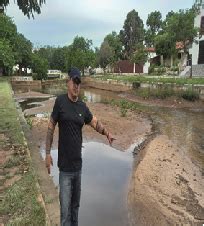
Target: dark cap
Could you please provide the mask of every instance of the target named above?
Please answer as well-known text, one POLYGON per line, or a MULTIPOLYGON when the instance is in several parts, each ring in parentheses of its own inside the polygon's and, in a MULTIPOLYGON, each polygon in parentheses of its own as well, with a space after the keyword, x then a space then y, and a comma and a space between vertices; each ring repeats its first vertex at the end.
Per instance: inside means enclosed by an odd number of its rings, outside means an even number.
POLYGON ((79 69, 77 68, 71 68, 68 72, 69 77, 77 84, 80 84, 81 82, 81 73, 79 69))

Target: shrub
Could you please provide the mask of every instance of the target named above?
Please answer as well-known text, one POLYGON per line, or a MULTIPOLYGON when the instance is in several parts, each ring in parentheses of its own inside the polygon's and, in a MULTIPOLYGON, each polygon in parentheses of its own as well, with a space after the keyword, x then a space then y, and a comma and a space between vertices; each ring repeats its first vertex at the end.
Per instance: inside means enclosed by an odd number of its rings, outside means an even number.
POLYGON ((155 68, 155 64, 151 64, 153 65, 150 65, 148 72, 148 74, 149 74, 153 73, 155 68))
POLYGON ((182 92, 181 95, 182 98, 189 101, 194 101, 199 99, 199 95, 198 92, 195 91, 191 89, 189 89, 187 90, 182 92))

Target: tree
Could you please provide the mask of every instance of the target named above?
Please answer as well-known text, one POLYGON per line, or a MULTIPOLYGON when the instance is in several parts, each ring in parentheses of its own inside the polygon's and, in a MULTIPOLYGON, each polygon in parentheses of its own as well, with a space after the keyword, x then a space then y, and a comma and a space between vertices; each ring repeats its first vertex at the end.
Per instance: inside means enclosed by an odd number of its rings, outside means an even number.
POLYGON ((49 62, 45 59, 41 58, 38 54, 34 53, 33 52, 32 59, 32 63, 31 67, 32 69, 34 74, 33 78, 36 80, 40 80, 47 79, 48 63, 49 62), (36 76, 35 74, 36 72, 36 76))
POLYGON ((41 57, 45 59, 47 59, 49 68, 52 69, 56 69, 53 61, 53 56, 56 49, 57 48, 47 45, 49 46, 45 46, 38 49, 35 49, 34 52, 38 54, 41 57))
POLYGON ((169 33, 165 33, 163 34, 157 35, 155 39, 155 45, 156 53, 159 55, 163 55, 165 59, 166 58, 169 57, 174 54, 175 54, 176 50, 175 41, 172 39, 170 34, 169 33))
POLYGON ((3 14, 0 14, 0 66, 3 71, 3 74, 6 75, 10 75, 12 71, 13 66, 15 65, 14 50, 13 46, 14 46, 15 39, 17 34, 17 30, 16 26, 13 22, 11 18, 3 14))
POLYGON ((148 53, 145 48, 143 44, 139 44, 137 47, 137 50, 132 54, 131 61, 136 64, 141 65, 145 65, 143 64, 147 61, 148 55, 148 53))
MULTIPOLYGON (((45 0, 18 0, 13 2, 16 2, 19 8, 23 13, 25 15, 29 17, 27 18, 33 17, 34 19, 34 13, 36 13, 40 14, 41 12, 41 8, 42 6, 45 2, 45 0)), ((0 5, 1 7, 5 8, 9 5, 10 1, 11 0, 1 0, 0 5)))
POLYGON ((183 48, 185 53, 188 54, 189 44, 191 44, 194 40, 197 35, 198 31, 198 28, 194 28, 194 19, 197 12, 194 8, 191 9, 183 10, 179 10, 179 12, 174 12, 172 11, 167 14, 166 17, 165 21, 163 22, 162 29, 155 38, 154 41, 157 54, 162 55, 165 57, 163 58, 170 57, 174 58, 172 57, 177 54, 176 45, 177 42, 181 42, 183 44, 184 48, 183 48))
POLYGON ((154 40, 155 38, 162 26, 162 16, 160 12, 159 11, 155 11, 151 13, 148 16, 148 18, 146 22, 147 28, 147 29, 145 33, 145 42, 148 47, 154 46, 154 40))
POLYGON ((66 49, 59 47, 57 48, 53 51, 53 53, 51 63, 51 65, 50 63, 52 69, 56 69, 60 70, 64 72, 67 71, 66 62, 66 49))
POLYGON ((157 34, 160 29, 162 25, 162 17, 161 12, 157 11, 153 11, 155 12, 151 12, 148 16, 146 23, 146 24, 149 29, 153 34, 157 34))
POLYGON ((100 66, 103 68, 105 74, 106 68, 108 65, 109 64, 113 61, 114 54, 113 49, 112 49, 107 41, 103 41, 103 43, 101 45, 100 49, 98 53, 97 60, 100 66))
MULTIPOLYGON (((32 58, 32 43, 21 34, 19 32, 16 37, 15 45, 14 47, 16 63, 17 64, 19 65, 19 73, 21 76, 22 68, 26 68, 25 69, 31 66, 32 58)), ((26 72, 27 74, 27 70, 25 70, 26 72)))
POLYGON ((166 21, 166 25, 164 30, 170 35, 172 40, 174 40, 175 44, 177 42, 182 42, 184 46, 184 52, 188 53, 188 47, 189 43, 192 43, 197 35, 198 31, 198 28, 195 28, 194 25, 194 19, 196 15, 196 11, 192 9, 189 9, 185 10, 179 10, 179 12, 171 14, 171 15, 167 17, 166 21))
POLYGON ((68 69, 70 69, 70 67, 78 67, 82 72, 84 76, 84 69, 94 64, 94 62, 93 62, 95 59, 94 52, 91 48, 92 44, 92 41, 83 37, 76 36, 73 41, 73 43, 69 46, 68 51, 68 56, 67 61, 68 69))
POLYGON ((13 45, 14 42, 17 34, 17 28, 12 19, 9 17, 3 14, 0 14, 0 39, 5 40, 6 40, 11 44, 9 45, 13 45))
POLYGON ((109 45, 112 49, 114 53, 114 62, 118 61, 121 57, 122 51, 122 43, 118 34, 114 31, 112 33, 107 35, 104 39, 104 41, 107 41, 109 45))
POLYGON ((125 58, 130 58, 131 54, 135 51, 135 49, 138 44, 143 42, 144 38, 144 27, 142 19, 141 20, 138 14, 139 13, 134 10, 131 10, 127 15, 123 28, 120 32, 120 38, 124 47, 125 53, 124 52, 125 58))
POLYGON ((4 40, 0 39, 0 68, 4 69, 3 70, 3 74, 6 75, 7 75, 11 74, 12 70, 13 67, 15 63, 14 56, 13 52, 9 44, 9 42, 4 40))

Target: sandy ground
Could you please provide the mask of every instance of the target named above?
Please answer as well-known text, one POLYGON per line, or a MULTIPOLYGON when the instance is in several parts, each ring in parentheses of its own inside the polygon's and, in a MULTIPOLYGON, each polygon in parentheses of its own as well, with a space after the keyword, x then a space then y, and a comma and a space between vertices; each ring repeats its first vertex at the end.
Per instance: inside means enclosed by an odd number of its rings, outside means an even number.
POLYGON ((128 197, 129 209, 130 207, 132 225, 202 225, 201 222, 204 222, 204 199, 203 195, 204 181, 202 173, 191 161, 188 156, 184 155, 183 151, 174 144, 164 135, 159 135, 146 146, 145 151, 145 155, 138 166, 133 171, 132 179, 128 197), (137 215, 134 214, 136 211, 137 215))
MULTIPOLYGON (((204 221, 204 181, 201 169, 194 165, 188 156, 186 155, 164 135, 158 135, 148 143, 144 150, 140 153, 134 168, 133 168, 128 197, 128 204, 130 212, 130 225, 201 225, 204 221)), ((111 106, 99 103, 89 103, 88 106, 93 113, 111 132, 117 140, 115 142, 113 146, 121 150, 126 150, 129 146, 137 141, 151 132, 151 123, 147 116, 140 113, 128 112, 127 117, 121 117, 119 109, 111 106)), ((38 118, 34 117, 32 124, 32 130, 33 138, 38 141, 40 147, 44 146, 47 128, 48 118, 38 118)), ((180 103, 176 100, 171 99, 165 102, 161 100, 155 101, 155 105, 170 107, 179 107, 196 108, 203 107, 203 102, 189 103, 183 101, 180 103)), ((84 141, 95 140, 107 143, 106 138, 96 133, 93 129, 86 126, 84 129, 84 141)), ((54 103, 54 99, 43 102, 43 106, 26 110, 26 114, 36 114, 43 111, 50 112, 54 103)), ((141 99, 140 103, 150 104, 154 105, 154 101, 150 100, 146 101, 141 99)), ((57 149, 57 132, 56 130, 53 146, 57 149)), ((130 94, 125 94, 128 99, 139 101, 130 94)))

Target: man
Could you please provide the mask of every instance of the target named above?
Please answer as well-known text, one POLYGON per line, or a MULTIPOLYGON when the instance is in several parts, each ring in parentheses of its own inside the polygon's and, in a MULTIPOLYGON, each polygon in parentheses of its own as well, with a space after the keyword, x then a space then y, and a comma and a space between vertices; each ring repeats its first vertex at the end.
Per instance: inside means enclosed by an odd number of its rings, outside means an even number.
POLYGON ((58 122, 59 130, 58 155, 59 178, 60 194, 59 193, 60 203, 60 214, 61 226, 78 226, 78 211, 80 202, 81 182, 81 178, 82 158, 81 154, 82 142, 82 128, 84 124, 90 125, 92 127, 101 134, 106 136, 111 146, 114 139, 108 131, 96 117, 92 115, 85 103, 79 100, 78 98, 80 90, 80 85, 81 81, 80 72, 77 68, 73 68, 68 72, 69 78, 67 81, 67 94, 60 95, 56 99, 50 119, 48 127, 46 142, 46 166, 50 175, 50 168, 53 163, 50 152, 52 144, 55 127, 58 122))

